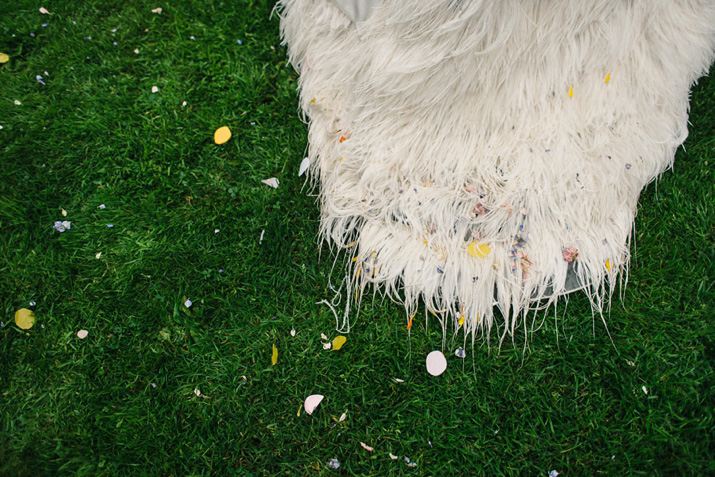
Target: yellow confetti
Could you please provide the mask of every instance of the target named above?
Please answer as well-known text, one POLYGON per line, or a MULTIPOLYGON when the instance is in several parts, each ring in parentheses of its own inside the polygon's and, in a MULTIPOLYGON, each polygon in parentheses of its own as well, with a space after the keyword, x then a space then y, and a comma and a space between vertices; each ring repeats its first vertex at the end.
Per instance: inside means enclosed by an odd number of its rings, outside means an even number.
POLYGON ((606 260, 605 265, 606 268, 610 273, 611 269, 611 265, 610 260, 606 260))
POLYGON ((30 310, 26 308, 22 308, 17 310, 15 314, 15 322, 18 327, 22 329, 29 329, 33 326, 35 322, 35 318, 34 313, 30 310))
POLYGON ((489 255, 491 250, 487 244, 481 244, 477 242, 471 242, 467 247, 467 251, 471 256, 479 258, 483 258, 489 255))
POLYGON ((458 324, 460 327, 464 325, 465 319, 464 315, 462 314, 461 313, 458 324))
POLYGON ((340 335, 335 338, 334 339, 332 343, 332 349, 335 351, 340 350, 346 341, 346 337, 342 335, 340 335))
POLYGON ((230 130, 227 126, 223 126, 216 130, 214 134, 214 139, 215 143, 219 145, 227 142, 231 138, 232 134, 230 130))
POLYGON ((271 361, 272 365, 276 365, 278 358, 278 352, 277 348, 274 343, 272 346, 272 354, 271 361))
POLYGON ((607 74, 605 78, 605 81, 603 82, 608 83, 610 80, 610 74, 607 74))
POLYGON ((573 97, 573 86, 570 86, 569 92, 568 94, 570 98, 573 97))
POLYGON ((9 57, 8 55, 4 53, 0 53, 0 63, 5 63, 9 61, 9 57))

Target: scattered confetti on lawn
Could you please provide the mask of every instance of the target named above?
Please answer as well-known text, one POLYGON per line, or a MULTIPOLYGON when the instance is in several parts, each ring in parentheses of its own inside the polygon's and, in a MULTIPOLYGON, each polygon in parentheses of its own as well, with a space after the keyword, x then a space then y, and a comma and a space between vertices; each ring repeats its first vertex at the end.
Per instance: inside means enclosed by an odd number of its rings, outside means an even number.
POLYGON ((61 233, 66 231, 67 230, 71 229, 71 222, 69 221, 56 221, 53 226, 53 228, 57 231, 61 233))
POLYGON ((363 442, 360 442, 360 444, 363 448, 369 452, 373 452, 374 450, 374 448, 368 445, 363 442))
POLYGON ((190 299, 187 298, 184 302, 184 306, 187 308, 191 307, 193 303, 190 299))
POLYGON ((642 388, 641 388, 645 395, 646 394, 647 396, 648 392, 648 388, 647 390, 646 386, 642 386, 642 388))
POLYGON ((274 367, 277 363, 278 357, 278 350, 274 343, 272 346, 272 350, 271 363, 274 367))
POLYGON ((263 180, 261 182, 273 188, 278 188, 279 186, 279 181, 276 177, 271 177, 271 178, 263 180))
POLYGON ((152 12, 157 14, 161 14, 163 10, 161 7, 156 8, 152 9, 152 12))
POLYGON ((159 90, 160 89, 156 86, 152 86, 151 91, 153 93, 157 93, 159 90))
POLYGON ((332 342, 332 349, 336 351, 341 349, 344 344, 346 341, 346 337, 342 335, 338 335, 332 342))
POLYGON ((9 56, 5 53, 0 53, 0 63, 5 63, 9 61, 9 56))
POLYGON ((312 415, 315 409, 317 408, 324 398, 324 396, 319 394, 315 394, 307 397, 304 402, 303 406, 307 414, 312 415))
POLYGON ((39 10, 40 13, 45 14, 50 14, 50 13, 46 8, 42 7, 40 7, 39 10))
POLYGON ((82 329, 77 332, 77 337, 80 339, 85 339, 88 335, 88 331, 84 329, 82 329))
POLYGON ((462 348, 460 347, 455 350, 455 355, 456 357, 464 359, 466 356, 466 351, 462 348))
POLYGON ((447 367, 447 363, 446 359, 444 355, 441 351, 435 350, 428 354, 426 361, 426 365, 428 373, 434 376, 439 376, 445 371, 447 367))
POLYGON ((100 204, 98 207, 98 209, 105 209, 106 207, 106 205, 104 204, 100 204))
POLYGON ((99 252, 95 254, 95 257, 96 259, 100 259, 101 258, 102 252, 99 252))
POLYGON ((14 104, 20 106, 18 105, 22 105, 22 103, 18 100, 14 100, 14 104))
POLYGON ((30 310, 26 308, 21 308, 15 312, 15 322, 18 327, 26 330, 32 328, 35 322, 35 318, 34 313, 30 310))
POLYGON ((329 469, 335 470, 339 468, 340 467, 340 463, 337 458, 331 458, 327 465, 329 469))
POLYGON ((557 477, 559 474, 560 473, 555 470, 551 470, 548 475, 550 476, 548 477, 557 477))
POLYGON ((388 453, 389 457, 393 460, 396 460, 400 457, 391 453, 388 453))
POLYGON ((222 126, 215 131, 214 136, 214 142, 219 145, 226 143, 232 136, 230 129, 226 126, 222 126))

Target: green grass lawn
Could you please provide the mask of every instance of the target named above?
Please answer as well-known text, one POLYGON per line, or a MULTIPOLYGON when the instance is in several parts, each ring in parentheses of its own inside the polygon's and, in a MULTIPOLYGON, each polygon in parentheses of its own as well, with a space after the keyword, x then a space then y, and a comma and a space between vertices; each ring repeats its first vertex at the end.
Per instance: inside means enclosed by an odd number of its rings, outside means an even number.
POLYGON ((690 137, 676 157, 675 169, 643 192, 637 219, 630 283, 607 317, 608 330, 592 316, 586 296, 575 293, 522 348, 524 335, 501 349, 478 340, 462 361, 451 353, 464 339, 448 337, 445 348, 450 366, 442 377, 430 377, 423 366, 426 353, 443 345, 438 321, 416 321, 408 336, 402 307, 379 298, 365 300, 341 351, 323 351, 321 333, 336 337, 334 316, 319 300, 330 299, 341 274, 326 247, 317 244, 319 205, 297 173, 307 142, 306 126, 299 120, 295 74, 287 63, 271 1, 193 1, 98 0, 38 3, 25 0, 0 3, 0 50, 11 58, 0 66, 0 386, 0 475, 502 475, 546 475, 552 469, 564 475, 715 475, 715 374, 715 81, 704 77, 692 92, 690 137), (14 324, 14 312, 36 301, 34 327, 24 332, 14 324), (326 398, 311 416, 300 410, 304 399, 317 392, 326 398), (235 134, 227 144, 214 145, 212 132, 226 124, 235 134), (53 230, 54 221, 71 220, 71 228, 63 233, 53 230), (271 176, 281 180, 277 190, 260 183, 271 176), (278 364, 271 366, 272 345, 278 347, 278 364), (327 469, 332 457, 342 463, 338 470, 327 469))

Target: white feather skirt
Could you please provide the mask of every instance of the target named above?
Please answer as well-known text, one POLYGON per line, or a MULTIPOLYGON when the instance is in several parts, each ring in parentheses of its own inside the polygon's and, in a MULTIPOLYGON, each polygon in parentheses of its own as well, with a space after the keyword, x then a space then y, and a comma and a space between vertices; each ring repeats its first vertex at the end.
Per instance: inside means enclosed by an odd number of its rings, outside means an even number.
POLYGON ((552 305, 565 294, 579 288, 589 295, 594 311, 602 313, 608 306, 616 284, 627 278, 632 228, 640 191, 672 165, 675 152, 687 136, 689 89, 707 71, 715 53, 715 0, 536 0, 460 1, 408 0, 383 2, 358 28, 329 0, 281 0, 278 5, 282 36, 299 77, 300 105, 309 123, 310 176, 319 187, 321 237, 344 255, 348 269, 346 284, 350 299, 359 301, 369 284, 405 306, 410 321, 421 305, 439 318, 446 330, 464 330, 466 337, 497 332, 502 340, 527 322, 526 314, 552 305))

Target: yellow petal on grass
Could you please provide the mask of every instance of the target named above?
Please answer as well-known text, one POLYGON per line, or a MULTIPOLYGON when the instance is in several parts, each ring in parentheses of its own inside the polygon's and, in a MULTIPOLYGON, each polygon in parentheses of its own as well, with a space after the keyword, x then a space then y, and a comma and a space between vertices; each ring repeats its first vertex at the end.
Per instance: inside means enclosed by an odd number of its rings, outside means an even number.
POLYGON ((215 143, 219 145, 227 142, 231 138, 232 134, 230 130, 227 126, 223 126, 216 130, 214 134, 214 139, 215 143))
POLYGON ((33 326, 35 322, 35 318, 34 313, 30 310, 26 308, 22 308, 17 310, 15 314, 15 322, 18 327, 22 329, 29 329, 33 326))
POLYGON ((335 350, 339 350, 343 346, 346 341, 346 337, 342 335, 340 335, 335 338, 334 339, 332 343, 332 349, 335 350))
POLYGON ((9 61, 9 57, 8 55, 4 53, 0 53, 0 63, 5 63, 9 61))
POLYGON ((486 244, 481 244, 478 242, 470 242, 467 247, 467 251, 471 256, 479 258, 484 258, 490 254, 490 247, 486 244))
POLYGON ((272 346, 272 354, 271 361, 272 365, 276 365, 278 358, 278 352, 277 348, 274 343, 272 346))

